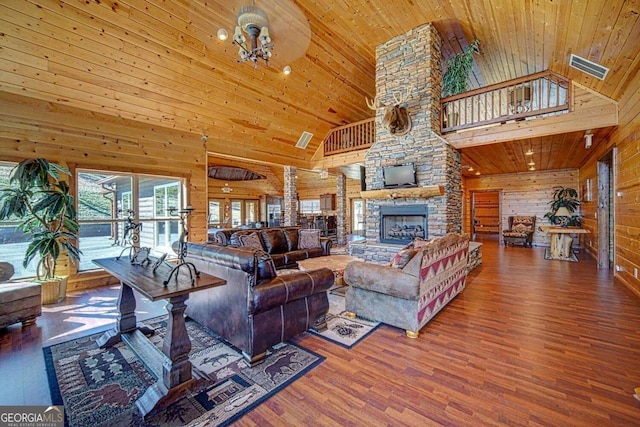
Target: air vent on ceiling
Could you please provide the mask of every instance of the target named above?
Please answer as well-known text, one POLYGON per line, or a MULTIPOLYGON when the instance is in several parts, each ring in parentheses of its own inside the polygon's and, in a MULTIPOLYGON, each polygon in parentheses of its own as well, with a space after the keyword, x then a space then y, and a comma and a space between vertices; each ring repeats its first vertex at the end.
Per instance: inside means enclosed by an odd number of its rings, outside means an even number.
POLYGON ((307 149, 306 148, 310 141, 313 136, 313 134, 306 131, 304 131, 300 137, 296 145, 297 148, 307 149))
POLYGON ((571 54, 570 61, 570 66, 588 74, 597 78, 603 81, 609 71, 609 69, 603 66, 578 56, 574 54, 571 54))

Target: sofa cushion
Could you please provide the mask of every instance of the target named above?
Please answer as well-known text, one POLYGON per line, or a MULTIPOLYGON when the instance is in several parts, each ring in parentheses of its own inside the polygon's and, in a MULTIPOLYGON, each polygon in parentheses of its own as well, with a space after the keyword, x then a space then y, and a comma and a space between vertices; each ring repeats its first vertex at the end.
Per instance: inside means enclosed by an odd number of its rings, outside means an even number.
POLYGON ((319 257, 324 255, 323 248, 321 247, 316 247, 318 248, 313 248, 305 249, 303 250, 307 253, 307 257, 310 258, 315 257, 319 257))
POLYGON ((279 253, 277 254, 275 253, 270 255, 273 261, 276 268, 280 268, 286 266, 287 264, 287 260, 286 253, 279 253))
POLYGON ((293 251, 298 250, 298 241, 299 243, 298 235, 299 229, 295 228, 285 228, 283 230, 287 243, 287 251, 293 251))
POLYGON ((416 254, 417 250, 409 248, 403 249, 399 252, 392 258, 390 266, 396 268, 401 269, 405 267, 409 262, 416 254))
POLYGON ((264 249, 261 241, 260 236, 257 232, 253 232, 246 234, 237 236, 241 246, 252 247, 258 249, 264 249))
POLYGON ((419 277, 422 258, 422 254, 420 250, 417 250, 416 253, 402 269, 403 272, 410 275, 415 277, 419 277))
POLYGON ((299 235, 298 248, 302 249, 321 248, 320 239, 320 230, 299 230, 299 235))
POLYGON ((295 251, 290 251, 285 254, 286 256, 286 264, 290 265, 299 261, 307 259, 309 257, 307 251, 309 250, 293 250, 295 251))
POLYGON ((261 230, 262 239, 264 243, 264 246, 268 254, 283 253, 287 251, 287 242, 284 231, 278 228, 270 228, 261 230))

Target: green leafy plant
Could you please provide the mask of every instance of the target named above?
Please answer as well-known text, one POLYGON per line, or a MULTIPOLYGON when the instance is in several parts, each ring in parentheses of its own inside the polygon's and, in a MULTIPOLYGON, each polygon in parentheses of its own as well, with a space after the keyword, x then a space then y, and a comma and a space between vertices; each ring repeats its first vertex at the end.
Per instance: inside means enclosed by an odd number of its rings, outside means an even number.
POLYGON ((561 224, 566 217, 557 216, 556 214, 559 208, 565 207, 571 214, 566 224, 562 225, 575 226, 581 226, 581 219, 579 215, 573 215, 578 209, 581 203, 579 199, 577 190, 570 188, 566 188, 562 186, 554 186, 553 200, 549 202, 550 206, 550 211, 545 214, 545 218, 548 218, 551 224, 561 224))
POLYGON ((36 268, 37 279, 41 280, 41 270, 44 274, 44 280, 53 279, 59 257, 65 252, 74 264, 79 261, 81 253, 75 245, 79 226, 77 221, 73 198, 69 193, 69 186, 67 182, 60 179, 61 175, 70 175, 69 171, 61 166, 41 158, 23 160, 12 170, 9 180, 9 187, 0 189, 0 220, 21 220, 18 229, 31 236, 31 241, 27 248, 23 262, 25 269, 36 256, 40 258, 36 268))
POLYGON ((463 49, 463 51, 448 59, 446 63, 446 71, 443 76, 442 85, 442 97, 444 98, 467 91, 468 82, 468 78, 471 72, 473 63, 473 53, 479 53, 479 45, 480 41, 476 38, 472 43, 463 49))

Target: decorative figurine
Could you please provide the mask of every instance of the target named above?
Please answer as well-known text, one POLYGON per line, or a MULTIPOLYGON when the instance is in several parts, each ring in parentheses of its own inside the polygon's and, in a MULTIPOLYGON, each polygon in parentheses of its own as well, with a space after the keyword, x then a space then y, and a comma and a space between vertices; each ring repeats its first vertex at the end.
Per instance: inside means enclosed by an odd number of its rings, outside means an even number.
MULTIPOLYGON (((126 251, 129 251, 129 257, 132 263, 137 251, 136 250, 136 246, 140 240, 140 234, 142 226, 142 222, 136 223, 134 222, 135 212, 130 209, 126 211, 128 212, 127 221, 124 226, 124 233, 123 238, 126 242, 126 245, 123 249, 120 254, 116 259, 119 260, 126 251)), ((117 212, 121 213, 122 209, 117 212)))
POLYGON ((192 287, 195 283, 195 278, 200 276, 200 274, 193 263, 184 261, 187 254, 187 244, 188 230, 186 222, 187 219, 191 214, 194 209, 190 206, 178 211, 177 208, 169 208, 168 211, 170 216, 174 216, 179 215, 182 230, 179 241, 178 254, 179 262, 171 271, 167 279, 162 283, 167 286, 172 276, 175 274, 176 280, 181 268, 185 268, 188 270, 192 287))

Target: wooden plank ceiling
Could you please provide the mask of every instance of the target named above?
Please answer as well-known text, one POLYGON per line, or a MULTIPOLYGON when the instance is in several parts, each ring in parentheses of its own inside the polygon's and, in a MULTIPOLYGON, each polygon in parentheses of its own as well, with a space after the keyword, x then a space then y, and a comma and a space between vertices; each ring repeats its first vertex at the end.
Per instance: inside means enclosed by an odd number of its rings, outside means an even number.
MULTIPOLYGON (((65 112, 75 110, 168 128, 189 136, 199 145, 203 135, 207 135, 206 149, 212 153, 312 169, 311 158, 330 128, 372 116, 364 97, 375 95, 375 46, 424 23, 434 22, 443 39, 443 58, 457 52, 477 36, 481 41, 481 55, 476 57, 471 89, 550 69, 617 101, 640 69, 640 25, 638 1, 583 0, 579 1, 523 0, 515 2, 488 0, 424 0, 419 2, 372 0, 258 0, 256 4, 269 14, 274 52, 270 67, 237 62, 237 46, 216 39, 217 29, 224 28, 232 35, 238 9, 250 2, 237 0, 129 0, 108 1, 46 0, 9 1, 0 3, 0 94, 2 139, 16 137, 2 122, 23 123, 45 127, 60 126, 24 112, 25 108, 11 108, 19 96, 47 103, 51 111, 65 112), (604 82, 568 67, 571 52, 611 68, 604 82), (303 130, 315 134, 306 150, 294 147, 303 130), (292 74, 284 76, 282 66, 291 65, 292 74)), ((538 156, 536 170, 576 167, 586 158, 582 133, 463 149, 463 161, 483 173, 502 173, 526 170, 524 153, 531 145, 538 156)), ((76 129, 90 126, 70 115, 61 121, 76 129)), ((130 130, 119 136, 115 130, 108 136, 118 143, 118 137, 137 138, 130 130)), ((608 131, 597 131, 594 144, 607 137, 608 131)))

